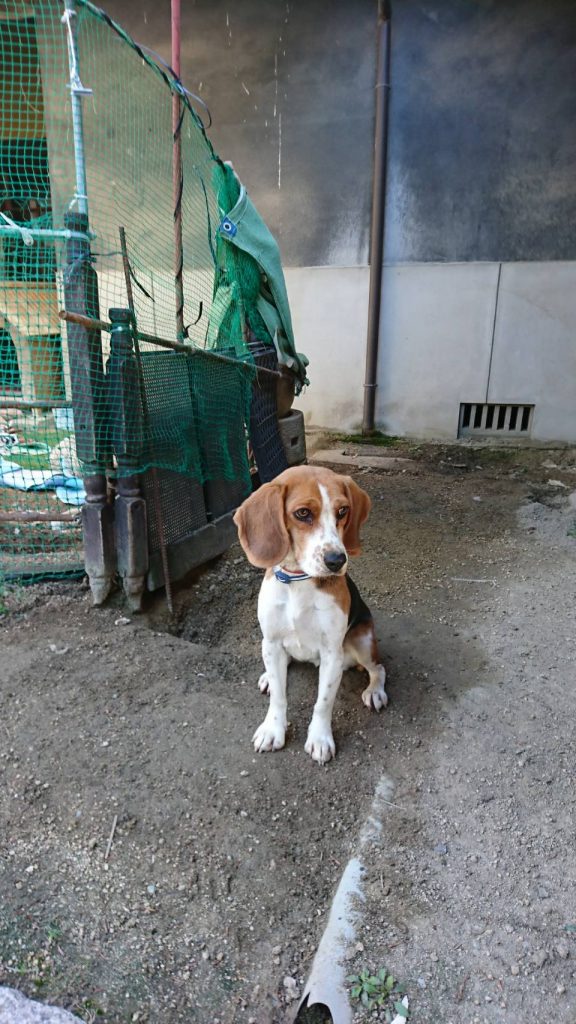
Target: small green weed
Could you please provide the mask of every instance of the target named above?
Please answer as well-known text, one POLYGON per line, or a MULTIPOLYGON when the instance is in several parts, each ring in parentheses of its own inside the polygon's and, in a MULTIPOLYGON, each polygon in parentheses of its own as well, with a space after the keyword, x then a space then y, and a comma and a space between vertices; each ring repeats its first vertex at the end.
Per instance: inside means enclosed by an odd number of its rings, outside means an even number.
POLYGON ((356 434, 351 434, 342 436, 342 441, 346 443, 362 444, 366 445, 388 447, 393 446, 398 444, 400 440, 398 437, 386 434, 377 431, 370 435, 356 434))
POLYGON ((572 524, 567 531, 567 536, 572 538, 576 538, 576 519, 575 519, 572 524))
POLYGON ((350 975, 347 979, 351 986, 350 995, 352 1000, 359 1001, 366 1010, 386 1009, 386 1021, 392 1021, 392 1012, 404 1018, 408 1017, 408 1008, 400 1001, 404 991, 404 986, 397 981, 392 974, 389 974, 386 968, 381 968, 377 974, 372 974, 367 970, 363 970, 357 975, 350 975))
POLYGON ((72 1008, 75 1013, 87 1024, 96 1024, 98 1018, 104 1016, 104 1010, 90 998, 85 998, 80 1002, 76 1003, 72 1008))
POLYGON ((473 454, 473 458, 476 463, 488 462, 489 463, 510 461, 513 458, 518 458, 518 450, 513 448, 496 448, 489 446, 471 449, 467 449, 473 454))
POLYGON ((8 582, 2 574, 0 567, 0 616, 7 614, 14 610, 18 605, 19 601, 23 600, 24 589, 20 584, 13 581, 8 582))
POLYGON ((46 948, 36 951, 28 951, 15 965, 15 973, 26 978, 38 989, 47 983, 51 978, 53 971, 53 960, 50 948, 50 943, 48 943, 46 948))
POLYGON ((47 928, 46 933, 48 944, 52 943, 59 938, 61 938, 63 933, 61 928, 58 923, 54 922, 50 922, 47 928))
POLYGON ((0 970, 8 975, 15 974, 33 985, 38 990, 52 982, 57 972, 56 965, 61 951, 57 945, 57 941, 63 934, 57 922, 50 922, 47 927, 43 936, 37 941, 28 942, 19 935, 10 933, 10 929, 0 926, 0 948, 2 952, 0 959, 0 970))

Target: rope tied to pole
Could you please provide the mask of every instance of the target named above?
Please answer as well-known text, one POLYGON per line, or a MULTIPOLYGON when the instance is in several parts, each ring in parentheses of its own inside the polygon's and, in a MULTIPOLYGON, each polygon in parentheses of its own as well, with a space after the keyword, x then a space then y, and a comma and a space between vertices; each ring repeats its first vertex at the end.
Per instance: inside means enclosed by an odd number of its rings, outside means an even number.
POLYGON ((66 26, 68 37, 68 42, 70 61, 70 83, 69 87, 71 91, 78 95, 93 95, 93 90, 83 85, 80 78, 75 41, 72 26, 72 19, 77 17, 77 12, 73 9, 67 7, 61 18, 61 22, 66 26))

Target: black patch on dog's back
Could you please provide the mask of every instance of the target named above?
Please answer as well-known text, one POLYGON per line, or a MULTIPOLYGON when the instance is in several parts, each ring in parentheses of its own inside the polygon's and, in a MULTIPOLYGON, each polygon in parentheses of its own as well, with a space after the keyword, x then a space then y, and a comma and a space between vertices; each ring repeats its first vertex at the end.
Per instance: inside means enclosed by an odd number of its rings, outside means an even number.
POLYGON ((351 599, 351 602, 348 621, 348 630, 352 629, 361 624, 372 620, 371 612, 359 593, 358 589, 347 573, 345 577, 351 599))

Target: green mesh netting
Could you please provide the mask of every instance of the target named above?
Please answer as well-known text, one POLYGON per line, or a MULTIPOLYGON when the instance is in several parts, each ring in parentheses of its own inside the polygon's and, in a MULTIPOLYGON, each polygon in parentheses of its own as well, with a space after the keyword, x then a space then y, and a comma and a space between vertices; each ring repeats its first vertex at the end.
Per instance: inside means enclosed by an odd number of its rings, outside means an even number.
POLYGON ((188 481, 186 493, 194 506, 187 519, 199 526, 248 494, 250 483, 246 440, 255 385, 254 354, 273 343, 256 306, 260 275, 256 261, 223 241, 217 227, 238 198, 238 183, 215 154, 197 114, 170 75, 139 48, 103 12, 85 0, 64 3, 60 0, 1 0, 0 17, 0 575, 71 572, 82 565, 80 510, 84 498, 83 477, 105 472, 110 481, 122 474, 141 474, 143 492, 150 488, 150 471, 161 471, 166 518, 170 521, 170 482, 178 473, 188 481), (129 337, 60 318, 61 309, 108 323, 110 308, 132 309, 129 337), (175 148, 172 118, 174 94, 180 102, 181 185, 174 187, 175 148), (145 336, 187 344, 193 356, 153 345, 145 336), (183 308, 179 311, 178 268, 180 252, 183 308), (181 251, 174 223, 181 219, 181 251))

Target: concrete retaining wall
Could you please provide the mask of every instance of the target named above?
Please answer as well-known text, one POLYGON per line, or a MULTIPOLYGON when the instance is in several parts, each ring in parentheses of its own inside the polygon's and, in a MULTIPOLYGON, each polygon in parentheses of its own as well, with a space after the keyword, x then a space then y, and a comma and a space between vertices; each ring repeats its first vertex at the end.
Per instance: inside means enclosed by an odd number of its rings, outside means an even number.
MULTIPOLYGON (((386 266, 383 274, 382 325, 376 408, 378 426, 392 434, 449 439, 457 437, 459 409, 461 402, 487 402, 535 404, 532 438, 539 441, 576 440, 576 262, 422 264, 386 266)), ((309 425, 348 430, 359 428, 362 411, 368 268, 288 268, 287 279, 299 344, 310 357, 312 387, 298 402, 309 425)))

